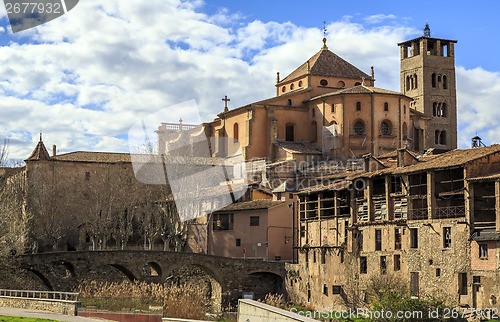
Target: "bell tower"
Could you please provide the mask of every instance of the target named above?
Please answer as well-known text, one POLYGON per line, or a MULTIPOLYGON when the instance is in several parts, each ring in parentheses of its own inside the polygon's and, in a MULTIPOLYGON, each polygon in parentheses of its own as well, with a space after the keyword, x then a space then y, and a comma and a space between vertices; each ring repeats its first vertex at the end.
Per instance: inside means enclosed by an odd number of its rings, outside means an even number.
POLYGON ((415 111, 412 134, 414 148, 419 151, 423 151, 429 148, 434 148, 438 150, 449 150, 457 148, 457 120, 456 89, 454 55, 454 45, 458 41, 431 37, 429 25, 426 24, 423 36, 397 44, 401 50, 401 66, 400 75, 401 93, 414 99, 410 107, 415 111))

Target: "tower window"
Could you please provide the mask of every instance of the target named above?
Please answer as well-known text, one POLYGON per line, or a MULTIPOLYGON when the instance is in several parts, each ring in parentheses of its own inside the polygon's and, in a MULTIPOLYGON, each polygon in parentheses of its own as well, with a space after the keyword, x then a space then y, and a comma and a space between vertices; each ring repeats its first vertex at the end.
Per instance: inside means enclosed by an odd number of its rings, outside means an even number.
POLYGON ((298 87, 302 87, 302 81, 299 81, 298 86, 298 87))
POLYGON ((292 100, 290 99, 288 99, 288 105, 291 106, 292 104, 292 100))
POLYGON ((432 75, 432 79, 431 84, 432 82, 432 87, 435 88, 436 86, 436 75, 434 72, 432 75))
POLYGON ((418 88, 418 81, 417 76, 418 75, 414 74, 414 87, 415 89, 418 88))
POLYGON ((439 116, 444 117, 448 116, 445 114, 447 114, 446 107, 446 103, 442 103, 441 108, 441 113, 440 113, 441 115, 439 116))
POLYGON ((90 181, 90 172, 85 172, 85 181, 90 181))
POLYGON ((404 114, 406 114, 406 105, 404 105, 404 114))
POLYGON ((435 133, 435 144, 439 144, 439 137, 440 133, 439 130, 436 130, 435 133))
POLYGON ((325 79, 321 79, 320 81, 320 85, 323 86, 327 86, 328 85, 328 81, 325 79))
POLYGON ((361 121, 359 121, 355 123, 354 128, 354 134, 357 135, 363 135, 365 132, 365 126, 363 122, 361 121))
POLYGON ((437 115, 437 104, 435 101, 433 104, 433 116, 436 117, 437 115))
POLYGON ((384 111, 388 111, 389 110, 389 106, 387 102, 385 102, 384 105, 384 111))
POLYGON ((407 76, 406 79, 406 89, 407 91, 410 90, 410 76, 407 76))
POLYGON ((399 254, 395 254, 394 257, 394 271, 399 271, 401 268, 400 256, 399 254))
POLYGON ((444 145, 446 145, 446 131, 441 131, 440 135, 439 144, 444 145))
POLYGON ((283 94, 286 90, 286 88, 284 85, 282 88, 282 89, 283 94))
POLYGON ((290 86, 290 90, 293 90, 294 89, 294 85, 293 82, 290 86))
POLYGON ((444 74, 442 78, 443 82, 443 89, 447 89, 447 78, 444 74))
POLYGON ((291 123, 287 124, 286 125, 285 136, 285 140, 288 141, 294 141, 294 124, 289 124, 291 123))
POLYGON ((361 110, 361 102, 357 102, 356 105, 356 110, 359 111, 361 110))

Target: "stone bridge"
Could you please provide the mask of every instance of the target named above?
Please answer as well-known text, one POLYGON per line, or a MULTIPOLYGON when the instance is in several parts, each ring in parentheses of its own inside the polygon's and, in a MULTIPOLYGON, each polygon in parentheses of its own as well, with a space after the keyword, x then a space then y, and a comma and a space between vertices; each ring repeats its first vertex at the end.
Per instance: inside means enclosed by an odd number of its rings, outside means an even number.
POLYGON ((196 267, 202 270, 210 279, 212 300, 217 305, 232 303, 247 292, 253 293, 255 298, 262 298, 268 293, 284 293, 285 264, 281 262, 270 262, 261 260, 229 258, 202 254, 177 252, 132 250, 123 250, 121 251, 84 251, 56 252, 22 255, 19 259, 22 267, 38 276, 48 289, 60 291, 70 291, 91 273, 103 267, 112 268, 118 274, 122 274, 131 281, 145 281, 162 283, 179 272, 190 267, 196 267))

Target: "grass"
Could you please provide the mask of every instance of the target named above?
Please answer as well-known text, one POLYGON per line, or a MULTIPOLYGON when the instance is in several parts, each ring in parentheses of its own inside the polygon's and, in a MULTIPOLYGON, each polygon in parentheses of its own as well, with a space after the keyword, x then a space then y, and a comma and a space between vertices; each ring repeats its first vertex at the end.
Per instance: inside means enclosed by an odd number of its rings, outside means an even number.
POLYGON ((49 321, 54 321, 59 322, 56 320, 48 319, 34 318, 20 317, 4 316, 0 316, 0 321, 16 322, 20 321, 23 322, 30 322, 49 321))

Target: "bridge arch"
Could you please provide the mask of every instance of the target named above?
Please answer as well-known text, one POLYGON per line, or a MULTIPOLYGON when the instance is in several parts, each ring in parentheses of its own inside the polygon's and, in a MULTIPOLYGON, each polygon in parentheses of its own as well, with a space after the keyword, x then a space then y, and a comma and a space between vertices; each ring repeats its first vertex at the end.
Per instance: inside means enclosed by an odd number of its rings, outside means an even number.
POLYGON ((249 272, 246 278, 242 282, 242 287, 244 292, 246 288, 247 289, 253 289, 254 299, 264 299, 266 295, 270 293, 277 294, 284 294, 284 280, 282 275, 272 271, 266 271, 258 270, 249 272), (255 285, 261 285, 266 287, 259 288, 255 288, 255 285))
POLYGON ((210 300, 213 312, 221 312, 222 308, 222 293, 226 290, 226 286, 223 280, 221 275, 215 268, 208 264, 204 263, 202 264, 198 262, 192 261, 184 261, 171 265, 165 273, 162 282, 165 282, 169 279, 173 277, 172 273, 176 271, 189 266, 199 268, 208 278, 210 285, 210 300))
POLYGON ((37 276, 48 289, 50 291, 54 291, 54 288, 49 280, 44 274, 37 270, 32 268, 27 268, 27 270, 37 276))

